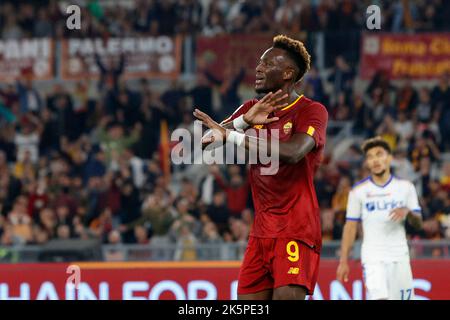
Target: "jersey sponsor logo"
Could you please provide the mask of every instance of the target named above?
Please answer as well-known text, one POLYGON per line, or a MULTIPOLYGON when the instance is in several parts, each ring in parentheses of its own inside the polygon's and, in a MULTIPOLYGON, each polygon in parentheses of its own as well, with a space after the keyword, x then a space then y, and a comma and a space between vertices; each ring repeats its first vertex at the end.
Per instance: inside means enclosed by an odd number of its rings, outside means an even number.
POLYGON ((390 194, 392 193, 388 193, 376 194, 377 193, 374 194, 370 193, 369 191, 366 195, 368 198, 375 197, 384 197, 392 195, 390 194))
POLYGON ((311 126, 309 126, 307 132, 308 135, 313 136, 315 131, 315 128, 311 126))
POLYGON ((289 121, 288 122, 284 124, 283 129, 284 133, 287 134, 291 131, 292 127, 292 123, 293 122, 289 121))
POLYGON ((288 269, 288 274, 291 274, 295 275, 299 274, 299 268, 297 267, 290 267, 289 271, 288 269))
POLYGON ((254 125, 253 127, 256 129, 262 129, 263 127, 263 125, 254 125))
POLYGON ((371 201, 366 203, 365 205, 366 209, 370 212, 377 210, 382 211, 387 210, 391 210, 399 207, 403 207, 405 206, 403 201, 398 201, 394 200, 386 201, 381 200, 379 201, 371 201))

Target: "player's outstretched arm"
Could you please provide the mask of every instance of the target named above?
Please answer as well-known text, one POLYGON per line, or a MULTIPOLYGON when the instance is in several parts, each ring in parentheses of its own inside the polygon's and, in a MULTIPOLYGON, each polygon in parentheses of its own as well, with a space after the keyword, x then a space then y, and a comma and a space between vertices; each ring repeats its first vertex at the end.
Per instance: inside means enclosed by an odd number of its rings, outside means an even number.
POLYGON ((357 221, 347 220, 344 226, 343 235, 341 243, 341 249, 340 260, 336 275, 337 279, 341 282, 347 282, 348 280, 349 269, 348 260, 350 251, 353 246, 356 236, 358 223, 357 221))
POLYGON ((271 123, 280 119, 277 117, 268 117, 273 113, 282 109, 288 105, 286 101, 289 95, 286 93, 284 93, 281 89, 274 93, 270 92, 267 94, 248 110, 242 117, 243 121, 250 126, 257 125, 263 125, 271 123))
POLYGON ((271 92, 267 94, 247 111, 245 114, 240 116, 232 121, 218 124, 208 115, 196 108, 193 113, 195 117, 202 121, 202 123, 210 128, 202 138, 202 149, 204 149, 213 142, 221 140, 223 143, 225 140, 227 131, 243 130, 250 126, 262 124, 268 124, 278 120, 278 117, 269 117, 272 113, 285 107, 288 105, 285 101, 289 95, 280 90, 274 93, 271 92))
POLYGON ((287 141, 279 142, 277 151, 271 149, 272 142, 271 144, 270 138, 266 139, 251 137, 235 131, 226 129, 216 122, 208 115, 197 109, 195 109, 194 116, 201 120, 204 125, 211 129, 202 139, 202 146, 206 147, 209 144, 216 141, 223 141, 228 140, 232 141, 236 144, 243 147, 248 150, 253 150, 259 154, 259 148, 261 148, 272 157, 277 156, 273 153, 277 152, 279 159, 288 163, 297 163, 305 157, 315 146, 315 140, 310 136, 304 133, 296 133, 287 141))
POLYGON ((272 150, 272 144, 270 136, 267 139, 257 138, 246 136, 243 145, 247 150, 252 150, 256 149, 259 155, 259 148, 263 148, 263 150, 267 150, 267 152, 272 158, 277 157, 284 162, 293 164, 297 163, 303 159, 309 152, 313 150, 316 144, 314 138, 304 133, 296 133, 287 141, 278 141, 278 150, 272 150))

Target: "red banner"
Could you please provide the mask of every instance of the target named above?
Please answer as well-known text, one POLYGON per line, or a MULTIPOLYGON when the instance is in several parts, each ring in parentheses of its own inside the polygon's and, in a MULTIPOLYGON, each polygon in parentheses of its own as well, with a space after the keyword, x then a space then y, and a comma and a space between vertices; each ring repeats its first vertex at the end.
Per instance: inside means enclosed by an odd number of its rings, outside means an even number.
POLYGON ((28 77, 33 80, 47 80, 54 77, 53 71, 54 44, 52 39, 45 38, 27 39, 17 40, 13 39, 9 40, 0 40, 0 82, 11 82, 16 80, 19 78, 28 77))
POLYGON ((228 79, 232 76, 238 74, 242 67, 245 71, 245 83, 253 86, 255 79, 255 68, 260 57, 272 44, 272 36, 266 35, 224 35, 213 37, 197 37, 196 49, 197 63, 203 68, 210 72, 219 79, 228 79))
MULTIPOLYGON (((74 263, 80 270, 78 287, 74 287, 73 283, 76 278, 73 267, 68 269, 69 265, 61 263, 45 264, 0 264, 0 300, 13 299, 36 300, 44 299, 65 300, 99 300, 172 299, 187 300, 216 299, 223 300, 236 299, 237 280, 240 262, 128 262, 92 263, 74 263)), ((322 300, 365 299, 364 287, 361 278, 361 266, 357 261, 352 264, 349 282, 344 285, 334 279, 338 262, 333 260, 322 260, 318 280, 314 294, 310 299, 322 300)), ((450 291, 448 287, 450 280, 450 260, 417 260, 412 263, 416 299, 450 299, 450 291)))
POLYGON ((437 78, 442 74, 450 71, 450 33, 432 33, 408 35, 404 34, 365 34, 362 38, 360 71, 362 79, 370 79, 378 71, 384 71, 390 79, 398 79, 408 76, 417 79, 437 78))
POLYGON ((181 60, 181 37, 173 38, 165 36, 159 36, 157 37, 148 37, 110 38, 105 40, 99 38, 71 39, 62 41, 61 54, 61 77, 66 80, 83 80, 98 77, 100 71, 95 59, 96 54, 100 57, 100 61, 107 69, 110 68, 111 61, 114 68, 118 68, 120 63, 120 55, 124 56, 124 64, 123 77, 126 79, 132 78, 153 77, 171 79, 177 78, 180 72, 181 60))

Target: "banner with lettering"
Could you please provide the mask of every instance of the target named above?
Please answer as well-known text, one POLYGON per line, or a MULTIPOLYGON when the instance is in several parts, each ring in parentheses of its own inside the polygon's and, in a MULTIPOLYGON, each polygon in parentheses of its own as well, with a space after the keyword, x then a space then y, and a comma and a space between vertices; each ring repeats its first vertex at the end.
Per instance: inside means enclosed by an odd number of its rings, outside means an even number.
POLYGON ((46 38, 23 39, 19 40, 14 39, 6 40, 0 40, 0 82, 12 82, 18 79, 22 79, 27 78, 33 80, 47 80, 54 77, 53 63, 54 55, 54 45, 53 40, 46 38))
MULTIPOLYGON (((75 262, 71 264, 63 263, 15 264, 0 264, 0 300, 143 300, 147 299, 152 300, 237 300, 237 283, 240 261, 204 261, 199 262, 75 262)), ((362 276, 361 263, 351 260, 350 267, 349 281, 343 284, 336 280, 336 271, 339 261, 323 259, 320 264, 318 281, 313 294, 307 299, 318 300, 365 300, 366 296, 362 276)), ((450 281, 450 260, 446 259, 412 260, 413 284, 416 299, 421 300, 450 299, 450 292, 448 288, 450 281)))
POLYGON ((450 33, 400 34, 385 34, 379 33, 371 34, 365 33, 362 38, 360 73, 362 78, 370 80, 377 71, 383 71, 390 79, 400 79, 406 77, 410 77, 414 79, 427 79, 436 78, 445 73, 450 71, 450 33))
POLYGON ((182 41, 180 37, 173 38, 166 36, 159 36, 155 37, 140 37, 110 38, 106 39, 96 38, 70 39, 61 41, 61 78, 67 80, 98 79, 102 67, 109 72, 120 72, 125 79, 136 78, 148 78, 153 77, 169 79, 174 79, 180 74, 181 58, 181 43, 182 41))

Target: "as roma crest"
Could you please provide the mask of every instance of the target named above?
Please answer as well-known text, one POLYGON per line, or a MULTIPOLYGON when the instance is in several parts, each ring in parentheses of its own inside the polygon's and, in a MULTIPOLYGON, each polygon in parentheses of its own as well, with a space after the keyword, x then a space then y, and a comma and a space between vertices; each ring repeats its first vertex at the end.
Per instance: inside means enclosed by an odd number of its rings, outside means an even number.
POLYGON ((287 134, 291 131, 292 127, 292 122, 290 121, 286 123, 285 123, 283 127, 283 130, 285 134, 287 134))

